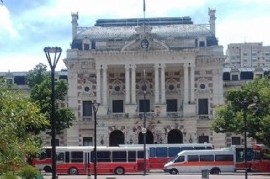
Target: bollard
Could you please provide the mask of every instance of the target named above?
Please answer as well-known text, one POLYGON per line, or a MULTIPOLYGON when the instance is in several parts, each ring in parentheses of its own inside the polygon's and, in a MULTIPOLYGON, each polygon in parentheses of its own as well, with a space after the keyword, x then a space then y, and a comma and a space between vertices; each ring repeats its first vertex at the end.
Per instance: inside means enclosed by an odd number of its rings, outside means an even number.
POLYGON ((201 171, 202 177, 202 179, 209 179, 209 170, 205 169, 207 170, 203 170, 201 171))

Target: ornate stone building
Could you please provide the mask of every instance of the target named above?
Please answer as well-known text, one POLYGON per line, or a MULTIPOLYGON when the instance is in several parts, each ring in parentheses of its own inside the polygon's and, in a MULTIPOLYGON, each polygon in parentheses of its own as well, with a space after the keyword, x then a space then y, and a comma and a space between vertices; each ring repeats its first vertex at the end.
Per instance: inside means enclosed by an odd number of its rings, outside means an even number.
POLYGON ((64 60, 66 65, 69 85, 68 100, 68 106, 75 110, 76 120, 71 128, 67 130, 63 140, 65 145, 92 145, 94 140, 94 124, 92 103, 100 103, 97 114, 97 145, 112 145, 138 143, 143 143, 142 130, 146 119, 146 133, 147 143, 186 143, 209 142, 218 147, 225 147, 225 134, 215 134, 211 129, 214 107, 224 103, 223 88, 223 68, 224 58, 223 47, 218 45, 218 41, 215 35, 215 10, 209 9, 209 25, 194 24, 190 17, 169 18, 123 19, 99 19, 94 26, 86 28, 78 27, 78 13, 72 13, 72 40, 71 49, 67 50, 67 56, 64 60))

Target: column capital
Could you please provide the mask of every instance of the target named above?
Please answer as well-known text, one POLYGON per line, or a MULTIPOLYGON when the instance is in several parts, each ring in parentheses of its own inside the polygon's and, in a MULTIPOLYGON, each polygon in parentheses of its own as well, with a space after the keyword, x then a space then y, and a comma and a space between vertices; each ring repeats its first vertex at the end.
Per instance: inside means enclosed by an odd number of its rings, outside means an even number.
POLYGON ((183 66, 184 68, 188 68, 190 63, 184 63, 183 66))
POLYGON ((96 68, 96 70, 100 70, 101 69, 101 65, 97 65, 96 68))
POLYGON ((105 64, 103 64, 102 67, 103 70, 107 70, 108 68, 109 67, 105 64))
POLYGON ((195 63, 189 63, 189 65, 192 69, 193 68, 195 67, 195 63))
POLYGON ((125 64, 125 69, 128 70, 130 69, 131 65, 132 64, 125 64))
POLYGON ((155 69, 160 68, 160 64, 158 63, 153 65, 155 66, 154 67, 155 69))
POLYGON ((161 68, 165 68, 166 66, 165 62, 164 64, 160 64, 160 66, 161 68))
POLYGON ((130 66, 132 69, 133 71, 136 67, 136 65, 135 64, 130 64, 130 66))

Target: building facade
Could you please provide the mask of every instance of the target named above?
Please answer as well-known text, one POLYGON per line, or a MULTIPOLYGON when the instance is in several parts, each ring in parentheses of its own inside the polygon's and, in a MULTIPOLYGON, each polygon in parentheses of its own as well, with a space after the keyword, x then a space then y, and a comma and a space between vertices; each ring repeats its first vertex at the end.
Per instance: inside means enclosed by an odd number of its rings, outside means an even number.
POLYGON ((226 52, 227 59, 226 60, 226 67, 239 68, 247 68, 270 67, 270 46, 263 46, 263 43, 232 43, 228 45, 226 52))
POLYGON ((108 145, 113 146, 121 144, 143 143, 143 135, 144 121, 146 121, 146 135, 147 143, 186 143, 209 142, 218 147, 225 147, 225 134, 216 134, 211 129, 211 124, 215 107, 224 103, 223 88, 223 66, 225 57, 223 53, 223 47, 219 45, 215 33, 215 10, 209 9, 209 25, 194 24, 190 17, 170 18, 120 19, 98 19, 95 26, 84 28, 78 26, 78 13, 72 13, 72 40, 71 49, 67 49, 67 56, 64 60, 66 65, 69 85, 68 98, 68 106, 75 112, 76 120, 71 128, 67 129, 64 139, 66 145, 93 145, 94 137, 94 121, 92 103, 100 103, 97 113, 97 145, 108 145))

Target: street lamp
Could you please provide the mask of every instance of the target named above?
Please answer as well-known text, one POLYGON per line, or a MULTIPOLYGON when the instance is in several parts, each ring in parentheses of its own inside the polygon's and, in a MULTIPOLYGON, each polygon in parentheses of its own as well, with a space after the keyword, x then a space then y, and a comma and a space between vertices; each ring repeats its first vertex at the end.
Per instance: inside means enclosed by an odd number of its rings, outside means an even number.
POLYGON ((144 113, 143 117, 144 121, 143 125, 144 127, 142 131, 143 135, 144 147, 144 175, 146 175, 146 135, 147 131, 146 126, 146 88, 145 73, 145 69, 144 71, 144 84, 143 88, 144 102, 144 113))
POLYGON ((97 129, 96 131, 97 125, 97 114, 98 108, 100 104, 98 103, 92 103, 92 106, 94 114, 94 179, 97 179, 97 129))
POLYGON ((55 69, 61 55, 62 50, 61 47, 46 47, 45 46, 44 51, 50 67, 51 69, 51 137, 52 155, 52 179, 56 179, 57 178, 56 173, 56 132, 56 128, 55 109, 55 69), (54 56, 52 61, 51 55, 55 55, 54 56))

